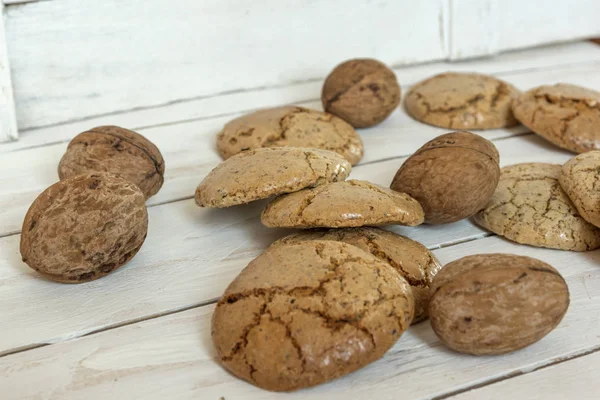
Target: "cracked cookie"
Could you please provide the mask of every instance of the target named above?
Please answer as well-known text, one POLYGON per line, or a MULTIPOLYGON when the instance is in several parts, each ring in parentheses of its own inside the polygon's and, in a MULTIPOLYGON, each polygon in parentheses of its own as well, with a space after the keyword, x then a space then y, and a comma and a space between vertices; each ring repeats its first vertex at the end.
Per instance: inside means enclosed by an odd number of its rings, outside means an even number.
POLYGON ((275 391, 290 391, 320 384, 353 372, 382 357, 409 326, 413 317, 414 303, 410 286, 390 265, 355 247, 344 243, 331 241, 311 241, 271 247, 249 264, 228 287, 215 309, 212 319, 212 338, 220 363, 236 376, 264 389, 275 391))
POLYGON ((534 163, 523 163, 502 168, 499 184, 487 206, 473 217, 474 221, 482 227, 513 241, 534 246, 565 250, 582 251, 594 250, 600 246, 600 230, 582 218, 558 181, 561 166, 556 164, 534 163))
POLYGON ((324 110, 341 118, 357 128, 363 128, 375 125, 383 121, 397 108, 400 101, 401 91, 394 72, 384 64, 374 59, 353 59, 338 65, 325 80, 321 97, 324 110))
POLYGON ((317 240, 328 240, 339 241, 353 245, 371 254, 395 268, 407 281, 411 286, 415 303, 415 308, 413 324, 421 321, 427 318, 427 312, 429 297, 429 288, 433 278, 441 268, 441 266, 435 256, 424 246, 420 243, 395 233, 371 227, 305 231, 289 235, 275 242, 273 246, 281 244, 296 243, 317 240))
POLYGON ((515 117, 525 126, 554 144, 571 152, 580 153, 595 149, 600 149, 600 96, 600 92, 569 84, 557 84, 538 87, 523 93, 514 100, 512 107, 515 117))
POLYGON ((33 269, 50 279, 65 283, 82 283, 103 277, 126 263, 135 255, 142 245, 147 234, 148 218, 144 195, 136 185, 123 177, 107 173, 91 173, 64 179, 48 188, 37 197, 28 210, 23 223, 20 248, 23 261, 33 269))
POLYGON ((587 221, 597 227, 600 227, 600 151, 590 151, 579 155, 573 158, 563 165, 559 177, 559 181, 562 187, 572 201, 580 215, 587 221))
POLYGON ((262 148, 241 153, 224 161, 211 171, 198 186, 195 193, 195 201, 198 206, 220 208, 243 204, 281 194, 293 192, 306 188, 344 180, 350 172, 352 166, 343 157, 334 152, 316 149, 294 148, 262 148))
POLYGON ((79 134, 71 140, 58 166, 58 172, 60 180, 82 174, 96 172, 106 172, 118 174, 130 180, 140 188, 147 199, 158 192, 162 186, 164 180, 165 164, 159 149, 145 137, 133 131, 115 126, 100 126, 79 134))
POLYGON ((265 147, 292 147, 315 148, 333 151, 343 156, 353 165, 357 164, 363 156, 364 150, 362 140, 353 127, 343 120, 333 115, 297 106, 286 106, 261 110, 240 117, 229 122, 217 136, 217 149, 220 155, 225 159, 244 151, 265 147))
POLYGON ((558 325, 566 313, 569 305, 569 292, 567 284, 558 271, 546 263, 533 258, 508 254, 479 254, 462 258, 448 264, 437 274, 432 283, 429 310, 431 324, 434 331, 444 344, 458 352, 480 355, 489 355, 507 353, 526 347, 540 340, 558 325))
POLYGON ((452 129, 477 129, 482 130, 514 126, 518 124, 511 110, 511 102, 520 92, 510 84, 491 76, 473 73, 443 73, 435 76, 416 84, 406 96, 405 105, 407 113, 417 120, 432 125, 452 129))
POLYGON ((423 223, 423 211, 419 203, 407 194, 395 192, 365 181, 352 180, 324 185, 277 197, 266 207, 261 216, 262 223, 269 227, 308 228, 327 227, 332 228, 395 224, 413 226, 423 223))
POLYGON ((471 216, 485 206, 495 190, 500 174, 498 151, 492 142, 470 132, 455 132, 442 135, 428 142, 404 162, 396 174, 390 186, 391 189, 410 195, 420 203, 425 213, 425 223, 440 224, 454 222, 471 216))

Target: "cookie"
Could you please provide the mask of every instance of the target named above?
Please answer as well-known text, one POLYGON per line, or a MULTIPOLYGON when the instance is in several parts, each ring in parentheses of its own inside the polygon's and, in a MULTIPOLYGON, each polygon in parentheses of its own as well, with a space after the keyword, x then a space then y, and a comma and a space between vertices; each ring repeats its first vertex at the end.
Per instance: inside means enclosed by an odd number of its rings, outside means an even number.
POLYGON ((391 189, 408 194, 419 202, 425 211, 425 222, 431 224, 451 223, 471 216, 484 207, 494 192, 500 176, 499 157, 498 151, 492 142, 470 132, 455 132, 442 135, 428 142, 405 161, 397 172, 390 186, 391 189))
POLYGON ((487 206, 473 217, 474 221, 482 227, 516 242, 530 245, 564 250, 583 251, 593 250, 600 247, 600 230, 583 219, 579 214, 571 201, 560 185, 558 180, 561 165, 538 163, 523 163, 502 168, 498 186, 487 206))
POLYGON ((233 120, 225 125, 223 129, 217 136, 217 149, 220 155, 225 159, 244 151, 265 147, 292 147, 315 148, 333 151, 343 156, 353 165, 357 164, 363 156, 364 150, 362 140, 351 125, 336 116, 318 111, 296 106, 285 106, 256 111, 233 120))
POLYGON ((522 94, 516 98, 512 105, 513 113, 518 120, 534 132, 556 145, 572 152, 580 153, 595 149, 600 149, 600 93, 596 91, 570 84, 556 84, 537 87, 522 94))
POLYGON ((441 266, 435 256, 423 245, 406 237, 381 229, 370 227, 322 230, 311 230, 289 235, 275 242, 273 246, 281 244, 296 243, 317 240, 329 240, 345 242, 371 254, 395 268, 406 280, 411 286, 415 303, 415 308, 413 324, 421 321, 427 318, 427 313, 429 297, 429 288, 433 278, 441 268, 441 266))
POLYGON ((333 228, 394 224, 413 226, 423 223, 423 210, 417 201, 404 193, 398 193, 365 181, 351 180, 317 187, 278 197, 268 204, 261 216, 262 223, 269 227, 306 228, 328 227, 333 228))
POLYGON ((342 156, 330 151, 314 149, 294 148, 262 148, 245 152, 230 158, 220 164, 210 172, 198 186, 195 193, 195 201, 198 206, 218 208, 228 207, 291 192, 332 182, 343 181, 350 174, 351 166, 342 156))
POLYGON ((157 193, 162 186, 164 180, 165 166, 164 160, 159 150, 153 143, 143 136, 133 131, 116 126, 100 126, 79 134, 71 140, 58 166, 58 173, 61 180, 81 174, 96 172, 106 172, 118 174, 128 179, 139 187, 147 198, 157 193))
POLYGON ((414 305, 410 286, 390 265, 355 247, 341 242, 325 241, 311 241, 271 247, 250 263, 229 286, 215 308, 212 320, 212 338, 220 363, 234 375, 264 389, 275 391, 290 391, 316 385, 350 373, 382 357, 409 326, 413 317, 414 305))
POLYGON ((324 110, 341 118, 357 128, 363 128, 375 125, 383 121, 397 108, 400 101, 401 91, 394 72, 384 64, 374 59, 353 59, 338 65, 325 80, 321 97, 324 110))
POLYGON ((587 221, 597 227, 600 227, 600 151, 590 151, 579 155, 573 158, 564 164, 559 175, 559 181, 562 187, 572 201, 580 215, 587 221))
POLYGON ((458 352, 480 355, 489 355, 507 353, 526 347, 540 340, 558 325, 567 311, 569 304, 569 290, 567 284, 558 271, 546 263, 532 258, 508 254, 479 254, 462 258, 448 264, 437 274, 432 283, 429 309, 431 324, 434 331, 444 344, 458 352))
POLYGON ((491 76, 473 73, 444 73, 430 78, 416 84, 406 96, 405 105, 407 112, 416 120, 432 125, 451 129, 482 130, 514 126, 518 124, 511 110, 512 99, 520 93, 514 86, 491 76))
POLYGON ((66 283, 81 283, 97 279, 106 275, 128 262, 139 250, 146 237, 148 221, 144 195, 136 185, 122 177, 106 173, 94 173, 80 175, 62 180, 49 187, 37 197, 28 210, 23 223, 20 246, 23 261, 30 267, 50 279, 66 283))

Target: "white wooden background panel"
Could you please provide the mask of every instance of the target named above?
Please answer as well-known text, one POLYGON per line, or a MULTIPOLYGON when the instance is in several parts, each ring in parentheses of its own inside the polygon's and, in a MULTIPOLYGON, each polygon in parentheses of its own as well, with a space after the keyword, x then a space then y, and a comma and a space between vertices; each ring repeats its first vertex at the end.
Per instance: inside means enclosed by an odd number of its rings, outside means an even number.
MULTIPOLYGON (((166 163, 165 183, 160 192, 149 200, 150 205, 191 197, 196 185, 220 160, 214 148, 215 135, 233 115, 219 117, 150 128, 139 130, 161 149, 166 163)), ((60 143, 5 153, 0 158, 0 205, 0 217, 4 223, 0 227, 0 235, 19 232, 26 209, 39 193, 58 179, 56 171, 57 165, 66 147, 66 143, 60 143)), ((365 156, 362 163, 366 163, 410 154, 427 141, 449 130, 426 125, 413 120, 400 108, 387 120, 372 129, 360 130, 365 146, 365 156)), ((528 71, 505 75, 504 78, 522 88, 548 83, 565 81, 600 89, 600 64, 588 63, 552 70, 528 71)), ((479 134, 489 139, 496 139, 525 132, 523 125, 514 128, 485 131, 479 134)), ((319 102, 302 103, 319 109, 319 102)))
MULTIPOLYGON (((0 358, 0 385, 11 398, 103 399, 116 394, 130 398, 159 399, 163 398, 242 399, 276 399, 283 395, 258 389, 231 376, 216 364, 210 337, 210 317, 214 306, 203 307, 115 329, 74 340, 0 358)), ((600 252, 576 253, 542 249, 513 244, 496 236, 435 251, 443 263, 477 252, 507 252, 535 257, 552 263, 566 278, 571 292, 571 305, 565 318, 557 328, 541 341, 523 350, 503 356, 478 357, 454 353, 443 346, 432 331, 427 321, 410 328, 384 358, 355 373, 327 384, 285 396, 292 399, 346 399, 399 398, 423 399, 458 391, 516 373, 523 373, 552 363, 557 359, 573 357, 594 348, 600 348, 600 320, 590 317, 600 312, 600 292, 597 288, 600 281, 600 252)))
MULTIPOLYGON (((248 262, 273 241, 289 231, 265 228, 260 224, 259 214, 265 202, 226 209, 216 210, 197 208, 192 199, 149 208, 149 233, 143 248, 126 266, 103 279, 79 285, 63 285, 48 281, 23 264, 18 253, 18 234, 0 239, 0 298, 5 298, 4 311, 0 316, 0 327, 9 325, 11 329, 0 329, 0 354, 44 343, 60 341, 122 323, 211 301, 221 295, 226 286, 248 262), (31 329, 31 320, 38 323, 39 329, 31 329)), ((482 237, 487 234, 467 220, 453 224, 415 227, 388 227, 393 231, 411 237, 432 249, 482 237)), ((503 165, 526 161, 539 161, 563 163, 572 156, 568 153, 557 150, 537 136, 530 135, 497 141, 503 165)), ((404 159, 400 158, 354 168, 351 178, 365 179, 387 186, 404 159)))
POLYGON ((182 0, 116 0, 94 1, 65 0, 37 2, 7 8, 7 34, 14 79, 19 126, 23 128, 54 123, 70 119, 159 104, 232 90, 320 78, 341 60, 358 56, 376 57, 391 65, 408 64, 445 58, 443 31, 439 26, 447 3, 443 0, 421 2, 371 1, 354 1, 350 8, 345 0, 316 1, 292 0, 231 1, 211 0, 196 1, 182 0), (409 40, 415 31, 419 32, 419 40, 409 40))
POLYGON ((475 389, 450 398, 454 400, 504 400, 508 398, 519 398, 531 400, 562 400, 566 399, 589 400, 596 400, 600 397, 597 389, 598 375, 600 368, 600 351, 594 353, 554 365, 549 366, 543 369, 524 375, 505 380, 479 389, 475 389))
POLYGON ((12 141, 18 138, 14 101, 11 77, 6 44, 6 33, 4 25, 4 14, 5 6, 0 2, 0 143, 8 141, 12 141))

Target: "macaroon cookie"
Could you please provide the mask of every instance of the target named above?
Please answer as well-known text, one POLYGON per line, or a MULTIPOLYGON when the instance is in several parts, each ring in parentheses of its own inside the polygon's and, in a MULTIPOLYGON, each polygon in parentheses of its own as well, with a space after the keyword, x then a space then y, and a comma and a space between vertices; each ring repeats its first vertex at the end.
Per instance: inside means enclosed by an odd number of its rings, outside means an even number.
POLYGON ((262 223, 269 227, 308 228, 328 227, 333 228, 386 225, 391 224, 414 226, 421 224, 424 219, 423 209, 417 201, 408 195, 390 190, 366 181, 356 180, 350 180, 316 187, 277 197, 264 210, 261 217, 262 223))
POLYGON ((572 201, 580 215, 587 221, 597 227, 600 227, 600 151, 590 151, 576 156, 563 165, 559 175, 559 181, 562 187, 572 201))
POLYGON ((217 149, 220 155, 225 159, 244 151, 266 147, 292 147, 315 148, 333 151, 343 156, 353 165, 357 164, 362 158, 364 151, 362 140, 353 127, 342 119, 330 114, 298 106, 284 106, 260 110, 237 118, 224 125, 223 130, 217 134, 217 149))
POLYGON ((408 113, 416 120, 432 125, 450 129, 481 130, 514 126, 519 123, 512 114, 511 105, 512 101, 520 92, 513 85, 491 76, 473 73, 454 73, 450 72, 437 75, 416 84, 406 95, 405 106, 408 113))
POLYGON ((220 208, 243 204, 281 194, 293 192, 306 188, 344 180, 350 172, 351 168, 350 163, 337 153, 325 150, 301 148, 261 148, 241 153, 226 160, 213 169, 198 186, 195 193, 196 205, 203 207, 220 208))

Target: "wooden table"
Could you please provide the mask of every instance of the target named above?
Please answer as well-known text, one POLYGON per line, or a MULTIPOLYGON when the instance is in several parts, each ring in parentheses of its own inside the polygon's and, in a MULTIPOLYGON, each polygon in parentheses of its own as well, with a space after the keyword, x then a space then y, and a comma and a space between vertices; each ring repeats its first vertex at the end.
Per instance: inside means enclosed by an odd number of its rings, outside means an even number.
MULTIPOLYGON (((468 220, 442 226, 388 227, 427 245, 443 263, 477 252, 507 252, 536 257, 554 265, 567 279, 571 293, 571 305, 563 322, 540 342, 512 354, 493 357, 478 357, 456 354, 443 347, 426 321, 410 328, 384 358, 351 375, 311 389, 289 394, 265 392, 229 375, 216 362, 210 338, 210 319, 216 300, 240 270, 274 240, 287 232, 263 227, 257 219, 264 202, 227 210, 209 210, 196 207, 192 198, 195 186, 220 160, 214 149, 214 134, 231 118, 256 108, 291 103, 319 108, 320 81, 226 94, 22 132, 20 141, 0 146, 0 399, 263 399, 282 398, 305 399, 417 399, 426 398, 479 399, 532 398, 549 399, 599 399, 600 339, 600 252, 576 253, 517 245, 480 229, 468 220), (117 124, 140 131, 160 147, 166 161, 166 182, 160 193, 148 201, 150 224, 148 237, 141 251, 127 266, 98 281, 75 286, 46 281, 21 262, 18 248, 20 227, 27 208, 40 191, 57 180, 56 167, 69 139, 79 132, 99 124, 117 124)), ((456 63, 427 64, 395 70, 404 91, 420 79, 445 70, 476 71, 496 75, 523 89, 546 83, 569 82, 600 90, 600 47, 588 41, 505 54, 495 58, 456 63)), ((352 170, 351 178, 364 179, 387 186, 403 160, 425 142, 447 131, 415 122, 399 109, 388 120, 374 128, 360 131, 366 146, 365 159, 352 170)), ((483 136, 494 141, 500 152, 502 166, 527 161, 563 163, 572 156, 521 127, 481 132, 483 136)))

